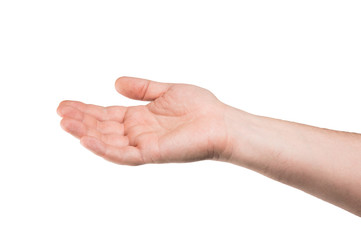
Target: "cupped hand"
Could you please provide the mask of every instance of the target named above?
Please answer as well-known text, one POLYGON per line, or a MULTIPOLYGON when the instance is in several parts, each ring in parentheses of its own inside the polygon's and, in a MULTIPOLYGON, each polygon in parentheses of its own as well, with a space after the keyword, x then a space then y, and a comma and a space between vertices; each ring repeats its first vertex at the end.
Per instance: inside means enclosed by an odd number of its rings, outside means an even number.
POLYGON ((184 84, 173 84, 156 82, 144 79, 129 77, 121 77, 116 82, 115 86, 117 91, 127 97, 138 100, 151 101, 146 105, 128 107, 120 106, 103 107, 75 101, 64 101, 60 103, 57 112, 62 118, 61 125, 63 129, 78 138, 83 146, 100 156, 115 163, 129 165, 138 165, 148 163, 187 162, 208 159, 216 159, 225 147, 227 139, 223 115, 226 110, 226 105, 220 102, 210 91, 196 86, 184 84))

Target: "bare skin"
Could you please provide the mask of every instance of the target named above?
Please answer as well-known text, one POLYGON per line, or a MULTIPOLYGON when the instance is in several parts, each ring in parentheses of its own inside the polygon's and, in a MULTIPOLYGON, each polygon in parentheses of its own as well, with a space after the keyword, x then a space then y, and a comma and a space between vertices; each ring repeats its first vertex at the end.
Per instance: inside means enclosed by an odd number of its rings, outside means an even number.
POLYGON ((83 146, 98 155, 115 163, 127 165, 138 165, 150 163, 186 162, 210 159, 228 162, 251 169, 269 177, 302 190, 345 209, 361 217, 361 135, 318 128, 291 122, 263 117, 245 112, 222 103, 208 90, 193 85, 161 83, 132 77, 121 77, 116 82, 115 86, 118 92, 127 97, 150 102, 146 105, 129 107, 119 106, 104 107, 73 101, 62 101, 57 111, 62 118, 61 125, 63 129, 78 138, 83 146))

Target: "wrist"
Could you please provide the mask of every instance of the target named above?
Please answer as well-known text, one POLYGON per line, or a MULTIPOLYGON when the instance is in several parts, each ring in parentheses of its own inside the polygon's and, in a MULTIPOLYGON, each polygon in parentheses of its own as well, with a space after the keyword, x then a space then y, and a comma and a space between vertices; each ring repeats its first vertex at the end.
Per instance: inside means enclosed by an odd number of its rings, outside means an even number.
POLYGON ((224 108, 222 128, 223 136, 222 141, 220 141, 220 146, 218 147, 219 151, 217 160, 226 162, 230 162, 241 165, 235 162, 235 157, 239 158, 239 156, 244 155, 240 151, 244 147, 240 148, 245 144, 242 144, 250 133, 246 133, 249 131, 248 126, 250 125, 249 122, 251 122, 252 115, 239 109, 233 107, 226 104, 224 108))
POLYGON ((218 160, 231 163, 263 173, 269 161, 269 157, 273 155, 272 142, 268 140, 267 131, 264 129, 267 124, 267 119, 260 116, 254 115, 236 108, 227 105, 224 117, 225 135, 225 140, 220 152, 218 160))

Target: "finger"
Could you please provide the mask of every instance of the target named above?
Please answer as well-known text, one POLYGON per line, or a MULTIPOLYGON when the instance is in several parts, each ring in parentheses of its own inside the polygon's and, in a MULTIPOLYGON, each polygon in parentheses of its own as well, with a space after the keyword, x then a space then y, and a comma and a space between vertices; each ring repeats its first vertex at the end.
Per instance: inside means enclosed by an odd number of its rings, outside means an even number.
POLYGON ((104 134, 115 134, 124 135, 124 125, 116 121, 99 121, 91 115, 85 114, 77 109, 70 106, 66 106, 62 108, 62 116, 68 118, 69 118, 80 121, 80 122, 84 123, 85 126, 90 129, 95 129, 101 133, 104 134))
POLYGON ((121 94, 129 98, 138 100, 151 101, 156 99, 165 93, 169 88, 172 85, 167 83, 162 83, 139 78, 131 77, 124 77, 117 78, 115 85, 116 90, 121 94))
MULTIPOLYGON (((105 108, 100 106, 90 104, 86 104, 78 101, 65 100, 60 103, 58 108, 57 111, 60 116, 64 116, 65 113, 70 114, 75 111, 74 108, 81 112, 82 113, 88 114, 98 119, 102 120, 107 118, 106 113, 107 115, 105 108), (72 111, 70 110, 71 108, 69 107, 73 107, 72 111)), ((73 115, 76 116, 76 114, 73 115)))
POLYGON ((85 135, 86 135, 88 130, 86 126, 81 122, 77 120, 69 118, 63 118, 60 123, 61 126, 65 131, 78 138, 80 138, 85 135))
POLYGON ((97 127, 100 123, 96 118, 77 109, 73 107, 69 106, 63 106, 59 111, 61 112, 61 116, 65 118, 70 118, 76 120, 77 120, 83 123, 89 128, 97 128, 97 127))
POLYGON ((66 117, 74 119, 80 121, 82 121, 84 117, 84 113, 73 107, 65 105, 64 105, 60 107, 59 105, 58 110, 58 114, 62 117, 66 117))
POLYGON ((88 136, 92 136, 100 138, 102 134, 96 129, 88 126, 83 122, 70 118, 65 117, 61 120, 60 124, 63 129, 67 132, 76 137, 80 139, 82 137, 88 135, 88 136))
POLYGON ((91 104, 86 104, 78 101, 74 101, 66 100, 60 103, 57 112, 60 116, 63 116, 65 110, 66 111, 67 111, 67 107, 71 107, 75 108, 84 113, 92 116, 101 121, 111 120, 116 121, 122 122, 126 111, 126 107, 118 106, 116 106, 104 107, 91 104))
POLYGON ((105 159, 118 164, 129 165, 139 165, 144 164, 139 149, 131 146, 127 146, 120 148, 114 147, 107 144, 96 138, 92 137, 84 136, 86 137, 81 138, 81 143, 84 147, 88 149, 97 155, 102 157, 105 159))
POLYGON ((61 121, 61 125, 63 129, 75 136, 79 138, 85 135, 98 136, 100 136, 100 130, 99 132, 98 127, 102 123, 92 116, 84 113, 72 107, 68 106, 65 106, 62 111, 63 115, 63 120, 61 121))
POLYGON ((83 123, 77 120, 68 118, 64 118, 61 122, 61 125, 64 130, 79 139, 85 136, 94 137, 99 139, 105 143, 115 147, 124 147, 129 145, 129 141, 127 137, 123 135, 111 133, 112 134, 103 134, 95 129, 89 128, 83 123))

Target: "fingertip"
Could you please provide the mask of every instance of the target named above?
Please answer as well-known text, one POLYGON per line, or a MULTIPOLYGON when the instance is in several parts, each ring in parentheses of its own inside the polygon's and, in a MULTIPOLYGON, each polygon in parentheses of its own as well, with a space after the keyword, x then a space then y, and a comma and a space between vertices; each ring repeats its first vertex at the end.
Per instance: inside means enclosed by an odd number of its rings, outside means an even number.
POLYGON ((64 117, 68 117, 73 119, 81 121, 83 118, 84 117, 82 112, 75 108, 70 106, 65 105, 65 106, 60 107, 58 111, 60 115, 60 116, 64 117))
POLYGON ((57 114, 62 117, 63 117, 63 113, 62 110, 65 106, 72 105, 70 104, 77 101, 68 100, 64 100, 60 102, 57 108, 57 114))
POLYGON ((68 100, 64 100, 59 103, 59 107, 67 105, 71 102, 75 102, 74 101, 68 100))
POLYGON ((64 100, 60 102, 57 108, 57 113, 61 118, 62 116, 62 112, 61 111, 62 107, 66 104, 64 103, 68 100, 64 100))
POLYGON ((121 94, 129 98, 137 100, 150 101, 154 100, 163 94, 168 90, 170 85, 166 83, 162 83, 153 81, 147 79, 132 77, 124 76, 117 79, 115 85, 116 90, 121 94))
POLYGON ((141 85, 144 80, 142 79, 137 78, 133 77, 123 76, 117 79, 115 84, 115 88, 118 93, 126 97, 139 100, 139 98, 137 95, 139 85, 141 85))
POLYGON ((57 114, 61 117, 62 117, 60 110, 60 105, 59 105, 56 110, 57 114))
POLYGON ((85 135, 86 133, 86 127, 80 122, 76 120, 68 118, 63 118, 60 123, 61 127, 67 132, 76 137, 79 138, 85 135))
POLYGON ((66 118, 63 118, 62 120, 61 118, 60 125, 64 131, 68 132, 68 123, 66 118))
POLYGON ((130 78, 126 76, 122 76, 118 78, 115 82, 115 88, 118 92, 122 94, 123 90, 122 92, 122 86, 124 87, 125 80, 126 81, 130 78))
POLYGON ((120 81, 126 77, 124 76, 120 76, 122 77, 118 77, 115 82, 115 85, 117 85, 119 81, 120 81))

